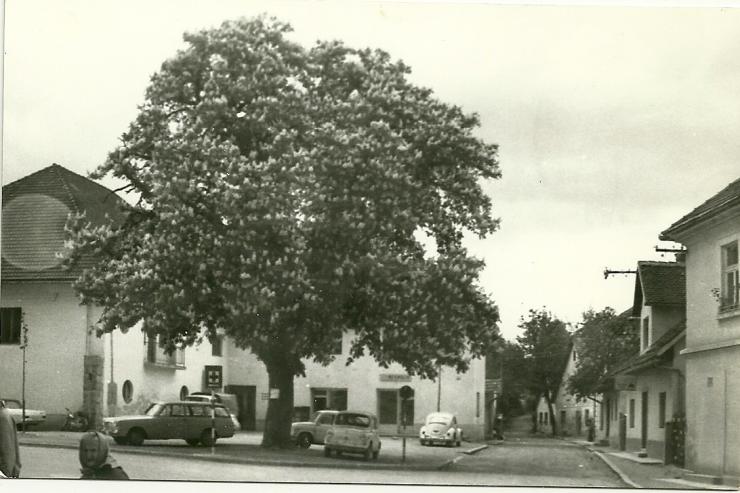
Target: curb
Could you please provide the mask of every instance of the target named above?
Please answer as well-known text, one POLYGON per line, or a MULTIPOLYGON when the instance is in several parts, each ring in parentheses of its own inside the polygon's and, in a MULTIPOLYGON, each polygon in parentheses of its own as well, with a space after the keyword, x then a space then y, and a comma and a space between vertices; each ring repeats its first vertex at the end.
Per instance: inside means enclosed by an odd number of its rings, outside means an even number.
MULTIPOLYGON (((130 449, 125 450, 112 448, 111 451, 115 454, 149 455, 153 456, 223 463, 261 465, 267 466, 308 467, 342 469, 381 470, 408 470, 431 471, 444 469, 465 456, 461 455, 438 466, 424 464, 412 465, 401 463, 384 463, 360 462, 356 463, 340 462, 326 463, 322 462, 314 463, 292 460, 256 459, 219 454, 213 455, 208 453, 196 454, 185 454, 158 450, 130 449)), ((29 447, 78 450, 78 446, 69 444, 32 443, 19 441, 19 445, 29 447)), ((485 445, 460 453, 473 454, 487 447, 485 445)))
POLYGON ((580 443, 567 440, 562 440, 567 442, 581 447, 589 451, 594 454, 602 460, 620 479, 624 483, 633 488, 641 489, 643 487, 633 481, 615 464, 608 458, 602 452, 598 451, 591 447, 580 443))
MULTIPOLYGON (((454 458, 447 461, 441 465, 436 467, 436 470, 444 470, 454 465, 465 457, 464 455, 460 455, 454 458)), ((489 445, 485 444, 474 448, 466 450, 461 452, 461 454, 472 455, 482 450, 486 449, 489 445)))
POLYGON ((633 481, 617 466, 602 453, 593 449, 585 447, 590 451, 596 455, 614 472, 619 476, 621 481, 633 488, 643 488, 633 481))

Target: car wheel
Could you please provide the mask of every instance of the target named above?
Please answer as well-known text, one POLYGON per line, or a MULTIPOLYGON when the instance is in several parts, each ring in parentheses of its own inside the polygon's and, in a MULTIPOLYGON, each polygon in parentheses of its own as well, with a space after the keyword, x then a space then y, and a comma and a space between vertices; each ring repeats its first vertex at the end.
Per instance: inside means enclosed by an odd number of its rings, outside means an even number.
POLYGON ((138 446, 142 445, 146 437, 146 436, 143 430, 139 428, 134 428, 128 432, 126 439, 129 444, 134 446, 138 446))
POLYGON ((127 444, 127 441, 126 437, 113 437, 114 442, 119 445, 123 445, 127 444))
POLYGON ((364 451, 363 456, 364 460, 366 461, 370 460, 370 459, 372 455, 372 444, 373 443, 369 444, 367 449, 364 451))
POLYGON ((205 429, 201 434, 200 441, 204 446, 209 447, 214 446, 217 440, 217 435, 212 436, 211 429, 205 429))
POLYGON ((373 452, 372 455, 373 459, 376 460, 377 460, 379 455, 380 449, 380 445, 379 443, 378 449, 373 452))
POLYGON ((330 448, 325 446, 324 449, 324 456, 326 457, 330 457, 331 455, 331 450, 330 448))
POLYGON ((306 449, 310 447, 312 443, 312 438, 310 434, 305 432, 298 435, 297 442, 300 448, 302 448, 306 449))
POLYGON ((420 444, 421 446, 425 446, 426 444, 425 440, 421 439, 420 440, 420 444))
POLYGON ((185 439, 186 443, 191 446, 196 446, 200 443, 200 439, 185 439))

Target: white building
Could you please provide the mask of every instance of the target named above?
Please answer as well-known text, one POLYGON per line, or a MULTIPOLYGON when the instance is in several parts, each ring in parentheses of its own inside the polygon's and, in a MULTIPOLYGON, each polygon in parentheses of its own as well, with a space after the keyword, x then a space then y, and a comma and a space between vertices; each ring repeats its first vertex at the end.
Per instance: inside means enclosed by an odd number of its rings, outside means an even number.
MULTIPOLYGON (((3 187, 0 346, 0 397, 21 399, 23 380, 21 317, 28 330, 29 341, 26 352, 25 391, 27 407, 46 410, 49 428, 60 425, 68 409, 86 411, 96 422, 103 416, 140 413, 150 401, 175 399, 206 388, 205 366, 222 366, 224 391, 238 396, 237 416, 246 430, 262 429, 270 393, 265 366, 252 354, 235 347, 229 339, 219 338, 213 345, 208 342, 166 355, 155 340, 135 327, 124 333, 119 331, 99 337, 91 330, 103 310, 99 307, 81 305, 70 284, 93 259, 85 257, 74 270, 64 271, 56 254, 64 249, 64 226, 70 213, 84 212, 92 224, 122 220, 121 201, 112 191, 55 164, 3 187)), ((398 389, 405 384, 415 389, 415 399, 408 402, 409 432, 421 425, 427 413, 440 409, 456 413, 467 437, 482 438, 485 374, 484 360, 473 360, 470 370, 460 375, 445 367, 438 382, 408 376, 398 365, 383 370, 370 358, 359 359, 350 366, 344 366, 351 334, 345 334, 339 358, 327 368, 307 361, 306 378, 295 378, 296 417, 304 417, 321 408, 362 409, 378 414, 383 432, 398 433, 402 421, 398 389)))

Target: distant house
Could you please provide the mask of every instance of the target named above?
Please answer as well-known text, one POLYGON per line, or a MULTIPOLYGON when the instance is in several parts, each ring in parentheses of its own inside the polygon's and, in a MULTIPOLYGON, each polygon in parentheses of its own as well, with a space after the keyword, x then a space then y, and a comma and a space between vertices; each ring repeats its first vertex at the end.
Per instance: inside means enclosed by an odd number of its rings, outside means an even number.
POLYGON ((660 238, 681 243, 686 246, 687 313, 686 320, 686 347, 680 352, 686 358, 686 408, 687 432, 686 467, 697 472, 722 476, 740 476, 740 288, 738 252, 740 244, 740 178, 661 232, 660 238))
MULTIPOLYGON (((596 402, 600 400, 600 396, 594 396, 595 400, 578 398, 568 391, 568 380, 576 372, 579 355, 577 338, 573 338, 568 355, 568 358, 559 387, 552 405, 553 417, 556 421, 557 432, 563 435, 578 437, 585 437, 587 433, 587 425, 590 420, 596 420, 598 416, 598 408, 596 402)), ((552 423, 550 419, 550 409, 545 399, 541 397, 538 403, 536 413, 537 427, 540 432, 552 433, 552 423)))
MULTIPOLYGON (((615 378, 615 392, 610 394, 604 404, 610 418, 608 439, 622 450, 634 451, 640 454, 674 462, 666 457, 666 423, 675 418, 683 423, 685 392, 685 362, 679 351, 685 347, 685 267, 683 262, 658 262, 640 261, 637 266, 632 317, 638 321, 636 328, 640 336, 640 352, 611 372, 615 378)), ((669 453, 674 449, 671 443, 668 449, 669 453)))

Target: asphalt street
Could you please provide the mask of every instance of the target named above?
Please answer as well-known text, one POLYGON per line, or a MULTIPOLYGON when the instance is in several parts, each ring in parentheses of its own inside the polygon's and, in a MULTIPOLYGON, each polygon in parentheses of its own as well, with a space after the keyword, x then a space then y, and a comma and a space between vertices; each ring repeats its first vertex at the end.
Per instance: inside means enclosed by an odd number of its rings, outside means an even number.
MULTIPOLYGON (((580 447, 546 440, 535 442, 496 445, 474 455, 463 455, 452 465, 441 471, 425 471, 362 469, 335 469, 328 467, 293 467, 227 463, 116 452, 115 457, 132 479, 182 481, 236 481, 282 483, 414 484, 425 485, 532 486, 623 487, 617 476, 598 459, 580 447)), ((56 448, 22 447, 23 467, 22 474, 23 478, 50 479, 71 479, 79 477, 79 464, 76 450, 56 448)))

